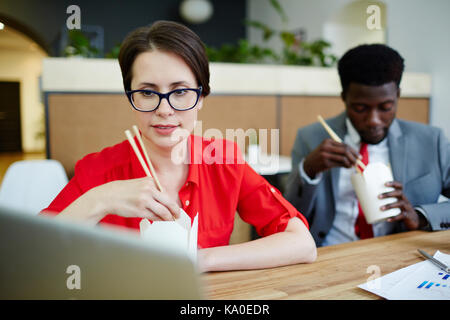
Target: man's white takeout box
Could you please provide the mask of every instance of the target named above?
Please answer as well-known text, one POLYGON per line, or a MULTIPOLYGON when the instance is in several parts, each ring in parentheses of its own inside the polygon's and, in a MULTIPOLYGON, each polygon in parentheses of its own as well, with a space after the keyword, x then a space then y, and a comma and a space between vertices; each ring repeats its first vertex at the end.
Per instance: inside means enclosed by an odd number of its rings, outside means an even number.
POLYGON ((393 181, 393 176, 390 167, 380 162, 375 162, 367 165, 362 174, 358 173, 353 173, 351 177, 351 181, 367 222, 367 223, 372 224, 397 215, 401 212, 399 208, 393 208, 383 211, 379 210, 381 206, 397 201, 395 198, 391 198, 379 199, 377 196, 383 193, 393 191, 394 188, 385 186, 385 182, 393 181))
POLYGON ((144 240, 156 245, 163 249, 173 251, 177 253, 187 254, 195 264, 197 261, 197 250, 198 228, 198 212, 191 223, 191 219, 183 209, 180 209, 180 217, 174 221, 155 221, 152 223, 147 219, 142 219, 140 223, 140 230, 141 236, 144 240))

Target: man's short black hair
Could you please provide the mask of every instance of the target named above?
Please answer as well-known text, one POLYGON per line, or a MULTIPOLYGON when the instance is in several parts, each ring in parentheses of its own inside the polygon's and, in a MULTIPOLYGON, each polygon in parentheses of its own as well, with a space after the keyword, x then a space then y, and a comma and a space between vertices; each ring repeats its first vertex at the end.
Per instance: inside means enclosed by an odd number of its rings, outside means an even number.
POLYGON ((397 51, 383 44, 364 44, 351 49, 342 56, 338 63, 338 70, 343 92, 345 94, 350 83, 353 82, 365 85, 377 86, 394 81, 399 88, 404 68, 404 60, 397 51))

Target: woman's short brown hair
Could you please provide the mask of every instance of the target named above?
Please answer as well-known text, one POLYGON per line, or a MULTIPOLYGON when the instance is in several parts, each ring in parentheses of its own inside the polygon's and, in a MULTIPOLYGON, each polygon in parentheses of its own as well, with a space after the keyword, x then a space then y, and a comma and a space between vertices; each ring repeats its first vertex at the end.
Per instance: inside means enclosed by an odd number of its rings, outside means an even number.
POLYGON ((121 46, 119 57, 119 62, 122 74, 125 91, 131 90, 132 70, 132 66, 137 56, 141 53, 157 49, 173 53, 181 57, 190 68, 194 75, 199 85, 202 86, 202 95, 206 96, 210 93, 209 80, 209 65, 204 46, 201 40, 192 30, 181 24, 174 22, 161 20, 153 23, 152 25, 138 28, 127 35, 121 46))

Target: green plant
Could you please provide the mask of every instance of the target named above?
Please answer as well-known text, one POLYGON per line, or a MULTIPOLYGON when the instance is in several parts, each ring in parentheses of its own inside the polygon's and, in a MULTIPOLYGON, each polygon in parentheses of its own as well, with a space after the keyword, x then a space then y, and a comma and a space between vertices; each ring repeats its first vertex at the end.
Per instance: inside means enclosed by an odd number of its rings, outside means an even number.
MULTIPOLYGON (((216 48, 205 45, 208 57, 211 62, 259 63, 267 62, 271 62, 291 65, 320 66, 333 66, 337 60, 336 56, 327 52, 331 47, 331 44, 323 39, 319 39, 308 43, 296 34, 287 30, 276 30, 265 24, 259 21, 251 20, 245 20, 244 24, 262 31, 262 37, 264 42, 269 41, 273 36, 278 36, 282 42, 283 46, 281 54, 276 54, 272 49, 255 45, 250 45, 247 40, 240 39, 237 44, 226 44, 216 48)), ((277 0, 268 0, 272 8, 278 13, 284 24, 288 21, 285 11, 277 0)))
MULTIPOLYGON (((287 30, 275 30, 260 21, 252 21, 248 20, 244 22, 249 26, 261 30, 262 32, 263 41, 266 42, 275 35, 279 36, 283 44, 282 53, 280 57, 280 62, 284 64, 295 65, 305 65, 309 66, 314 65, 322 66, 326 67, 334 65, 337 60, 336 56, 326 51, 330 49, 331 44, 323 39, 319 39, 311 42, 307 42, 302 39, 292 32, 287 30)), ((276 10, 285 25, 288 22, 287 17, 283 9, 277 0, 269 0, 271 6, 276 10)))
POLYGON ((320 39, 312 42, 302 42, 300 46, 296 49, 291 47, 285 47, 283 50, 283 63, 291 65, 304 65, 308 66, 315 65, 326 67, 333 66, 336 62, 338 58, 334 55, 325 53, 325 50, 331 46, 330 43, 320 39))
POLYGON ((228 44, 224 44, 219 48, 210 47, 205 45, 206 51, 208 57, 211 62, 223 62, 246 63, 259 63, 264 61, 267 59, 277 59, 276 55, 271 49, 265 48, 261 48, 257 46, 251 46, 247 40, 242 39, 239 40, 237 45, 228 44))
POLYGON ((121 44, 116 44, 115 46, 111 48, 111 49, 107 54, 106 52, 105 58, 116 59, 117 59, 119 55, 120 49, 121 44))
POLYGON ((84 35, 82 31, 75 29, 68 31, 68 43, 64 50, 64 56, 68 57, 71 56, 94 57, 96 57, 99 53, 98 49, 92 46, 91 45, 89 39, 84 35))

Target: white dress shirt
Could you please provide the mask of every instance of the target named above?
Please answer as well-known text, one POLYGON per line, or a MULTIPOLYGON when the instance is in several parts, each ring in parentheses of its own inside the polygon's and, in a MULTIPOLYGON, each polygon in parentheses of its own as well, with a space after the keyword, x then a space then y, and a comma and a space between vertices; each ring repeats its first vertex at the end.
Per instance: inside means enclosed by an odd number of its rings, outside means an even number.
MULTIPOLYGON (((359 240, 359 238, 355 233, 354 226, 359 212, 358 205, 358 201, 350 179, 352 173, 355 172, 355 168, 346 169, 348 168, 341 167, 339 170, 339 177, 337 194, 336 211, 335 217, 331 228, 324 240, 322 245, 324 246, 359 240)), ((369 162, 381 162, 387 165, 390 165, 389 156, 388 139, 387 137, 382 141, 375 145, 368 144, 369 162)), ((358 151, 360 148, 360 136, 347 117, 346 121, 347 133, 344 138, 344 143, 358 151)), ((374 236, 382 236, 393 232, 394 225, 386 221, 372 224, 374 236)), ((323 174, 319 173, 314 179, 310 179, 303 169, 304 158, 299 165, 299 170, 302 178, 311 184, 319 184, 323 174)))

